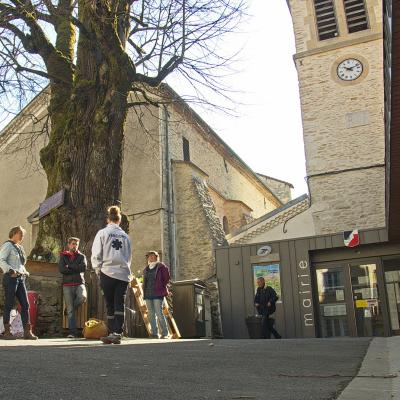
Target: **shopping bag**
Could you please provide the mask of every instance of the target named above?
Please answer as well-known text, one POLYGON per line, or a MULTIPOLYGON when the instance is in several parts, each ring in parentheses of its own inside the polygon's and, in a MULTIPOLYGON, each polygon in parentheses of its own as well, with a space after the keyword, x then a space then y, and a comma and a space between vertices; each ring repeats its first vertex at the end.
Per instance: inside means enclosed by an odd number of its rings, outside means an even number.
POLYGON ((104 321, 93 318, 92 318, 85 322, 85 325, 83 329, 83 334, 84 338, 89 339, 100 339, 100 338, 108 335, 108 329, 104 321))
POLYGON ((13 310, 12 311, 10 317, 10 328, 12 335, 18 338, 22 338, 24 334, 24 331, 21 316, 17 311, 13 310))

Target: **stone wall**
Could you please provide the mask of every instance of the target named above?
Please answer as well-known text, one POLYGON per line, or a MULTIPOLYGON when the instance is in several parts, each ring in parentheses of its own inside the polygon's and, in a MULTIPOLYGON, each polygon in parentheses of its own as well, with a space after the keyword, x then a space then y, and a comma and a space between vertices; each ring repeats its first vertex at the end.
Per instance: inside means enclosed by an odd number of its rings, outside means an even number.
POLYGON ((227 244, 220 220, 216 214, 215 208, 206 183, 206 174, 192 164, 183 162, 173 162, 175 216, 178 229, 176 233, 177 257, 177 280, 195 279, 197 278, 207 283, 207 287, 211 294, 212 326, 214 336, 221 336, 221 325, 219 307, 219 298, 216 280, 216 268, 214 256, 214 248, 221 245, 227 244))
POLYGON ((292 199, 291 193, 291 190, 294 186, 287 182, 286 182, 267 176, 261 174, 257 174, 260 178, 275 194, 281 201, 284 205, 292 199))
MULTIPOLYGON (((302 53, 322 49, 329 46, 336 47, 338 43, 343 42, 356 41, 365 36, 365 31, 352 33, 348 33, 345 14, 342 0, 333 0, 337 22, 339 30, 339 34, 337 37, 321 41, 318 40, 316 28, 314 5, 314 0, 288 0, 292 18, 296 44, 296 53, 302 53)), ((382 32, 382 0, 364 0, 367 8, 369 27, 368 34, 378 34, 382 32)))
MULTIPOLYGON (((61 278, 32 275, 27 279, 26 285, 28 290, 36 291, 39 295, 38 308, 38 317, 35 332, 39 337, 48 336, 59 336, 62 332, 62 299, 61 278)), ((4 292, 3 285, 0 285, 0 314, 3 315, 4 307, 4 292)), ((1 280, 3 276, 1 273, 1 280)))
POLYGON ((325 53, 314 55, 297 62, 299 76, 307 173, 308 177, 312 204, 316 207, 317 213, 313 216, 317 234, 332 233, 353 227, 363 229, 385 226, 384 170, 385 156, 384 125, 382 110, 383 103, 382 52, 382 40, 375 40, 325 53), (348 57, 352 57, 363 60, 365 71, 360 81, 344 85, 335 78, 337 61, 348 57))
POLYGON ((295 59, 299 80, 307 174, 310 192, 311 210, 316 234, 326 234, 356 228, 365 229, 385 226, 384 170, 385 154, 383 107, 383 57, 381 0, 366 0, 369 25, 369 29, 349 34, 342 1, 333 0, 339 29, 338 37, 320 41, 317 36, 313 4, 311 0, 301 1, 289 0, 296 39, 296 52, 295 59), (363 64, 362 76, 353 81, 343 81, 337 77, 337 68, 339 63, 348 58, 355 58, 363 64))

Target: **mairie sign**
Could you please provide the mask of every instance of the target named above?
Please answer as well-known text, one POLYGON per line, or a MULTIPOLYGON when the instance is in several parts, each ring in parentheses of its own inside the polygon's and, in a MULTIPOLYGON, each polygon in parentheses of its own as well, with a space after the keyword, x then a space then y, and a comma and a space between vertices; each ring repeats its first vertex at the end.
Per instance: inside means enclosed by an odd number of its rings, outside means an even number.
POLYGON ((52 210, 61 206, 64 204, 65 194, 65 189, 61 190, 45 200, 44 202, 40 203, 39 210, 39 219, 42 218, 51 212, 51 210, 52 210))

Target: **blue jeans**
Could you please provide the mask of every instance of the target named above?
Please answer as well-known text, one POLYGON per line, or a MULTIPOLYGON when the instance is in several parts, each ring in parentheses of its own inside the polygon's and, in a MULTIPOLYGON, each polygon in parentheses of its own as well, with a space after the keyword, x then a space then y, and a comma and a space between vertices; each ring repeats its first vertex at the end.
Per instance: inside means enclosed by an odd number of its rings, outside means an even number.
POLYGON ((158 328, 157 319, 159 323, 161 328, 161 336, 168 336, 168 331, 167 322, 164 314, 163 313, 163 306, 162 308, 163 299, 146 299, 146 305, 148 309, 149 314, 148 314, 151 326, 152 336, 158 336, 158 328))
POLYGON ((13 278, 6 272, 3 277, 3 283, 5 298, 4 313, 3 320, 4 324, 10 324, 10 315, 11 311, 14 307, 15 303, 15 298, 17 298, 21 306, 21 315, 22 323, 24 327, 30 323, 29 314, 29 304, 27 295, 27 291, 25 283, 25 276, 21 276, 13 278))
POLYGON ((72 333, 76 331, 76 325, 75 312, 78 307, 86 301, 87 297, 87 293, 86 288, 84 284, 77 286, 63 286, 63 292, 65 304, 67 312, 68 324, 69 329, 72 333))

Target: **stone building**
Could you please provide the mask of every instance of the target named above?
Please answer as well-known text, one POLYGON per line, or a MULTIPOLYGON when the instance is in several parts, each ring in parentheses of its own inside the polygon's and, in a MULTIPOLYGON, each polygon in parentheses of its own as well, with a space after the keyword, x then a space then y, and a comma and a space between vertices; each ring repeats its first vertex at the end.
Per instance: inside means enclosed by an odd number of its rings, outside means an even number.
MULTIPOLYGON (((266 179, 252 171, 206 123, 202 118, 169 87, 165 85, 157 95, 163 97, 163 105, 158 107, 152 106, 131 110, 126 121, 122 186, 122 209, 129 219, 129 231, 133 244, 133 255, 132 270, 136 273, 144 267, 145 260, 144 255, 150 248, 159 251, 163 260, 170 265, 173 279, 177 280, 198 278, 208 282, 215 282, 215 264, 213 253, 215 247, 226 243, 225 235, 281 205, 290 198, 290 184, 271 178, 266 179)), ((46 113, 47 98, 45 92, 36 97, 0 134, 0 188, 0 231, 5 241, 9 226, 29 224, 25 245, 27 252, 32 248, 37 235, 38 225, 38 206, 44 199, 46 192, 46 179, 38 162, 38 152, 45 142, 45 136, 34 133, 40 131, 42 118, 46 113)), ((210 289, 215 291, 215 284, 210 284, 210 289)), ((214 301, 214 311, 218 307, 214 301)))
POLYGON ((391 1, 387 3, 384 25, 381 0, 288 0, 296 41, 295 65, 298 73, 309 196, 302 196, 232 232, 227 238, 232 246, 216 250, 217 271, 220 287, 223 330, 226 337, 247 337, 244 317, 254 313, 252 298, 254 291, 254 278, 263 272, 276 285, 282 295, 275 314, 278 326, 285 337, 376 336, 400 334, 400 244, 387 233, 397 229, 386 222, 393 219, 397 191, 393 191, 394 183, 390 180, 398 161, 392 158, 396 150, 387 134, 385 143, 385 109, 387 127, 394 112, 390 110, 391 34, 398 31, 398 21, 391 17, 391 1), (228 294, 237 286, 239 281, 244 291, 232 299, 228 294), (386 69, 386 108, 384 102, 384 65, 386 69), (386 30, 384 43, 383 26, 386 30))

